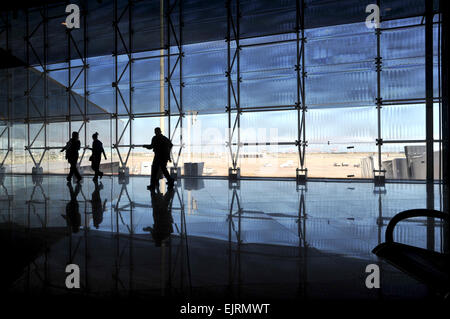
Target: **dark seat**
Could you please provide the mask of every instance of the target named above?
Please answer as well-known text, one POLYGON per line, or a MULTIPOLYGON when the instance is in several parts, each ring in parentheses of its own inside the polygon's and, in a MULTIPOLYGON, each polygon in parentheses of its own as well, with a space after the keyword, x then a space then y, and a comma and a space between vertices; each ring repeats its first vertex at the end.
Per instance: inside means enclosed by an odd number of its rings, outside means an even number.
POLYGON ((393 237, 393 232, 396 225, 399 221, 409 218, 418 217, 425 217, 438 218, 450 221, 449 214, 434 210, 420 209, 414 209, 401 212, 392 218, 387 227, 385 235, 385 243, 380 244, 371 251, 375 254, 390 263, 395 267, 422 282, 437 293, 448 297, 450 290, 450 255, 408 245, 394 242, 393 237))

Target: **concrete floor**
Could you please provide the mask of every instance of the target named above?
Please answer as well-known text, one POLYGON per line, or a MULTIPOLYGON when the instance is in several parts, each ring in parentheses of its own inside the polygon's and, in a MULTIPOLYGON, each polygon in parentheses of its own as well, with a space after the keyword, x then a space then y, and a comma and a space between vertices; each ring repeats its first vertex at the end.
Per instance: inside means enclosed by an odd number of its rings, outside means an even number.
MULTIPOLYGON (((387 184, 381 192, 371 183, 351 182, 325 182, 311 181, 299 189, 290 181, 242 180, 239 188, 229 189, 228 181, 215 179, 181 180, 172 194, 152 198, 146 188, 148 177, 130 177, 128 185, 119 185, 117 177, 104 177, 97 190, 89 177, 84 179, 76 199, 70 197, 70 190, 63 176, 44 176, 41 183, 33 183, 31 176, 6 175, 0 187, 0 233, 4 253, 17 261, 2 269, 3 293, 35 295, 43 294, 60 295, 79 293, 90 296, 104 297, 133 295, 138 297, 157 296, 227 298, 257 298, 327 300, 388 300, 429 298, 431 293, 424 285, 377 258, 371 251, 375 246, 384 241, 384 232, 389 219, 402 210, 426 207, 426 185, 410 183, 387 184), (75 292, 65 287, 65 266, 72 263, 79 265, 81 273, 81 288, 75 292), (381 268, 381 289, 367 289, 365 285, 365 267, 373 262, 381 268)), ((441 251, 441 224, 427 225, 425 219, 414 219, 397 225, 395 237, 397 241, 416 246, 441 251)), ((435 185, 435 208, 440 209, 440 186, 435 185)))

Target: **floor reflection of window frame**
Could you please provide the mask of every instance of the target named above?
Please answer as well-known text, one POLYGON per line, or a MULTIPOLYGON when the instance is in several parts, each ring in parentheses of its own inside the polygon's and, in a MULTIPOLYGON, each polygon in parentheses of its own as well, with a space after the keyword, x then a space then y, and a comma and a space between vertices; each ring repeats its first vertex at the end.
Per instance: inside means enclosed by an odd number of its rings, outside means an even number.
MULTIPOLYGON (((378 195, 378 207, 377 230, 377 241, 378 239, 377 245, 381 244, 382 240, 382 231, 384 226, 388 225, 383 223, 385 219, 389 222, 390 218, 383 217, 383 212, 382 195, 386 195, 387 191, 384 183, 376 185, 375 183, 373 193, 378 195)), ((379 299, 382 300, 383 296, 383 284, 381 284, 383 277, 382 278, 383 270, 383 263, 378 258, 375 264, 379 266, 380 272, 380 286, 377 290, 378 294, 377 294, 379 299)))
MULTIPOLYGON (((49 198, 46 193, 42 186, 43 179, 43 175, 32 175, 33 188, 29 200, 26 200, 27 210, 27 230, 30 231, 31 229, 31 212, 33 212, 39 219, 44 230, 43 234, 44 240, 44 255, 43 253, 44 261, 44 274, 43 279, 39 274, 38 270, 38 266, 34 261, 32 262, 35 268, 33 271, 37 276, 43 283, 44 291, 47 287, 49 282, 48 279, 48 257, 49 249, 47 241, 47 235, 46 231, 48 220, 48 202, 49 198), (40 215, 36 213, 36 209, 35 204, 44 204, 44 220, 41 219, 40 215), (36 193, 36 189, 40 190, 44 200, 42 201, 35 200, 34 197, 36 193)), ((27 291, 31 290, 30 289, 31 271, 31 263, 27 267, 27 280, 26 278, 27 291)))
MULTIPOLYGON (((229 190, 232 191, 229 212, 227 220, 228 224, 228 273, 229 289, 228 293, 233 297, 236 287, 236 297, 240 298, 242 285, 241 260, 241 249, 243 242, 241 238, 242 228, 242 214, 246 212, 241 205, 242 201, 242 196, 240 190, 240 183, 229 183, 229 190), (233 247, 233 231, 236 237, 236 245, 234 262, 232 257, 233 247), (232 218, 238 218, 237 229, 232 218), (237 282, 235 285, 235 279, 236 275, 234 272, 235 268, 237 272, 237 282), (236 207, 237 211, 233 211, 236 207)), ((307 184, 297 185, 297 191, 299 194, 298 203, 298 216, 296 220, 297 226, 298 246, 298 292, 299 296, 305 297, 307 290, 307 250, 308 246, 306 236, 306 221, 307 219, 305 195, 307 191, 307 184)))
POLYGON ((80 185, 80 193, 83 198, 84 208, 84 217, 83 236, 79 236, 75 249, 72 249, 73 244, 72 237, 73 236, 72 231, 68 231, 68 243, 69 247, 68 251, 69 253, 68 260, 67 264, 72 264, 76 256, 81 243, 84 238, 85 249, 84 254, 84 272, 83 272, 85 280, 84 281, 84 286, 81 282, 79 287, 87 293, 90 291, 88 277, 89 279, 89 267, 88 263, 89 255, 89 239, 88 241, 89 225, 90 221, 88 219, 88 215, 89 215, 87 207, 88 200, 87 200, 82 188, 80 185))
MULTIPOLYGON (((180 193, 178 186, 174 186, 174 191, 179 203, 179 207, 173 207, 173 198, 170 202, 169 207, 171 214, 173 210, 180 210, 180 228, 174 220, 174 225, 179 235, 180 242, 177 246, 175 260, 172 260, 172 236, 167 240, 168 246, 165 241, 161 247, 161 295, 172 294, 176 291, 173 283, 178 262, 180 260, 180 289, 179 293, 188 292, 192 291, 190 260, 188 245, 188 239, 186 227, 185 209, 183 192, 180 193), (168 263, 168 268, 165 264, 168 263), (167 282, 166 279, 166 272, 167 274, 167 282), (187 267, 184 266, 186 262, 187 267)), ((121 280, 119 275, 121 262, 125 247, 121 249, 120 244, 120 239, 119 222, 127 226, 129 234, 129 254, 130 258, 129 263, 130 267, 129 282, 129 292, 133 292, 133 237, 134 233, 133 218, 133 207, 140 207, 153 209, 152 204, 143 204, 134 202, 131 198, 128 191, 126 181, 122 185, 116 204, 112 206, 116 218, 116 258, 114 280, 115 278, 115 288, 117 295, 119 292, 119 283, 126 290, 125 286, 121 280), (127 225, 123 219, 121 211, 129 208, 131 226, 127 225), (128 200, 128 204, 120 207, 120 202, 125 195, 128 200)))
POLYGON ((241 236, 241 222, 242 212, 240 187, 240 183, 229 183, 229 190, 232 190, 231 200, 230 205, 228 219, 228 265, 229 293, 232 297, 234 294, 234 288, 235 275, 233 269, 237 268, 238 275, 237 284, 237 296, 240 297, 241 293, 242 280, 241 275, 241 243, 242 245, 241 236), (233 249, 232 234, 234 230, 236 238, 236 252, 234 262, 232 256, 233 249), (233 219, 234 216, 237 216, 238 220, 237 231, 233 219), (235 203, 236 199, 237 211, 235 214, 233 211, 235 203))
POLYGON ((12 207, 11 202, 15 201, 14 200, 14 196, 9 194, 7 187, 4 184, 4 180, 5 176, 4 174, 0 172, 0 190, 1 188, 4 192, 6 199, 0 199, 0 202, 7 202, 7 206, 8 214, 6 222, 11 223, 12 223, 12 207))
POLYGON ((307 280, 307 269, 307 250, 308 246, 306 236, 306 222, 307 218, 306 207, 306 202, 305 197, 307 190, 307 184, 297 185, 297 191, 299 194, 299 203, 297 223, 298 235, 299 238, 298 243, 298 263, 299 261, 298 269, 299 273, 298 284, 298 295, 302 297, 307 297, 307 289, 308 285, 307 280))
MULTIPOLYGON (((180 211, 180 227, 178 227, 174 219, 174 224, 178 232, 180 241, 176 248, 175 260, 172 262, 172 237, 171 235, 168 242, 169 249, 168 258, 169 270, 167 283, 162 286, 162 295, 165 295, 164 286, 168 289, 170 294, 173 294, 175 289, 173 285, 178 258, 180 261, 180 267, 179 272, 180 276, 179 281, 180 285, 178 293, 185 296, 185 291, 190 295, 192 292, 192 277, 190 263, 189 245, 188 243, 187 226, 185 214, 184 193, 181 188, 181 196, 177 184, 174 188, 174 199, 176 195, 180 207, 173 208, 173 197, 169 205, 169 208, 172 213, 174 209, 180 211), (185 268, 185 263, 187 267, 185 268)), ((162 253, 162 265, 161 269, 163 274, 165 267, 164 258, 165 247, 163 246, 161 251, 162 253)), ((164 278, 162 275, 162 281, 164 278)))
POLYGON ((127 186, 130 179, 119 179, 119 184, 121 184, 121 189, 117 200, 115 205, 112 205, 112 208, 115 214, 116 224, 116 255, 114 268, 115 270, 113 277, 115 280, 115 291, 118 296, 119 292, 119 282, 124 290, 126 290, 125 286, 120 277, 120 270, 122 258, 123 254, 125 250, 125 247, 121 249, 120 244, 119 217, 122 223, 127 227, 129 234, 128 238, 129 258, 129 286, 128 290, 130 294, 133 290, 133 236, 134 232, 133 221, 133 208, 137 206, 142 207, 151 207, 150 205, 140 204, 135 203, 131 198, 128 191, 127 186), (122 216, 121 211, 125 211, 129 207, 130 219, 130 226, 125 223, 122 216), (124 206, 119 206, 121 200, 124 193, 124 191, 129 203, 124 206))
MULTIPOLYGON (((42 281, 44 289, 50 288, 65 288, 63 283, 59 286, 49 280, 49 257, 50 247, 48 244, 48 235, 46 231, 48 225, 49 211, 49 203, 50 198, 46 193, 42 185, 43 181, 43 175, 38 175, 36 176, 32 176, 33 188, 30 195, 30 199, 26 200, 27 212, 27 222, 26 227, 29 232, 31 229, 31 218, 32 212, 39 219, 44 230, 43 234, 44 244, 44 252, 43 256, 44 260, 44 276, 40 277, 38 266, 35 261, 28 265, 26 271, 26 284, 27 288, 26 291, 30 291, 31 274, 35 273, 38 279, 42 281), (44 204, 44 218, 43 220, 37 211, 36 213, 36 204, 44 204), (38 189, 43 196, 43 200, 36 200, 35 197, 38 189), (31 264, 34 264, 34 270, 31 269, 31 264)), ((79 236, 75 249, 72 249, 73 245, 72 237, 73 235, 71 231, 67 230, 68 244, 68 261, 65 265, 73 263, 79 247, 84 237, 85 242, 84 271, 83 273, 85 280, 81 285, 81 287, 85 292, 89 292, 88 278, 88 266, 89 244, 88 239, 89 223, 87 209, 87 201, 82 189, 81 187, 80 192, 82 194, 84 205, 84 217, 83 236, 79 236)))

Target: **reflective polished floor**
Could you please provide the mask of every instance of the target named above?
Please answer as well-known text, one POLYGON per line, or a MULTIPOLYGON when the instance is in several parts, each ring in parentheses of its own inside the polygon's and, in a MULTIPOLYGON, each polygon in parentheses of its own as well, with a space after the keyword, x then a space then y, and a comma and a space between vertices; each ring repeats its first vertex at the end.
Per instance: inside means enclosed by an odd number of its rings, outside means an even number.
MULTIPOLYGON (((31 176, 5 175, 0 185, 0 229, 2 254, 15 261, 2 264, 1 277, 3 293, 38 295, 43 292, 56 295, 74 293, 66 288, 66 264, 76 264, 80 266, 81 286, 76 292, 94 296, 196 296, 250 298, 266 297, 284 299, 361 299, 365 300, 430 298, 430 293, 424 285, 379 259, 370 251, 384 240, 384 232, 391 217, 402 210, 426 207, 427 199, 426 185, 417 183, 392 183, 379 190, 372 183, 309 181, 306 186, 298 186, 292 181, 241 180, 239 187, 229 187, 228 180, 212 179, 181 180, 172 192, 164 192, 151 197, 145 186, 150 182, 147 177, 130 177, 128 183, 120 184, 117 177, 106 177, 96 186, 88 176, 79 187, 67 184, 64 176, 48 176, 33 181, 31 176), (378 264, 381 271, 381 288, 369 289, 365 285, 367 264, 378 264)), ((442 251, 442 226, 438 221, 430 225, 425 218, 399 223, 394 240, 419 247, 442 251)), ((441 198, 439 185, 434 185, 434 206, 439 211, 441 198)))

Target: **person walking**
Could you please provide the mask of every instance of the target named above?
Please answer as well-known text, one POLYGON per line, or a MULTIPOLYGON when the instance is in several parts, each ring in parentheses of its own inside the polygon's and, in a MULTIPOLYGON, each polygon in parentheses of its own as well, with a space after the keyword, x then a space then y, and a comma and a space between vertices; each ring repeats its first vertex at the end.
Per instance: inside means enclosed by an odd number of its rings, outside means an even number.
POLYGON ((103 172, 100 171, 101 154, 102 156, 102 153, 106 161, 107 159, 103 146, 102 142, 98 139, 98 135, 100 135, 96 132, 92 135, 93 141, 92 148, 89 148, 92 150, 92 154, 90 158, 89 159, 91 162, 91 167, 93 170, 95 174, 93 179, 94 183, 98 181, 98 177, 100 176, 100 180, 103 176, 103 172))
POLYGON ((73 175, 75 175, 78 184, 82 179, 82 178, 78 170, 77 166, 79 154, 78 153, 80 149, 81 145, 78 132, 77 133, 76 131, 72 133, 72 138, 67 142, 65 147, 61 149, 60 153, 61 152, 66 152, 65 158, 66 158, 70 165, 70 169, 69 173, 67 177, 67 181, 70 182, 72 178, 73 175))
POLYGON ((149 149, 153 149, 155 155, 152 163, 151 176, 151 182, 147 189, 154 191, 157 186, 159 186, 159 170, 161 170, 163 174, 166 178, 168 182, 168 187, 173 189, 174 183, 174 179, 170 175, 167 169, 167 162, 170 161, 170 155, 171 149, 173 145, 169 139, 162 134, 161 129, 158 127, 154 129, 155 135, 152 139, 151 145, 144 145, 145 148, 149 149))

